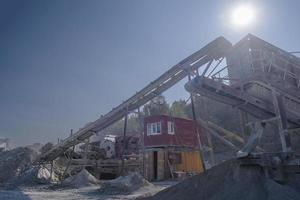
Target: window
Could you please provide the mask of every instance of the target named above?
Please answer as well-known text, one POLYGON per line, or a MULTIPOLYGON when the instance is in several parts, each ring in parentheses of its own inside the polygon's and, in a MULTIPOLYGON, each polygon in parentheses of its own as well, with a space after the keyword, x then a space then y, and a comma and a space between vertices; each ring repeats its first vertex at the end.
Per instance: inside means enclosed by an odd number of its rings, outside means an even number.
POLYGON ((148 123, 147 126, 147 135, 156 135, 161 133, 161 122, 156 122, 154 123, 148 123))
POLYGON ((175 134, 174 127, 174 122, 168 121, 168 134, 175 134))

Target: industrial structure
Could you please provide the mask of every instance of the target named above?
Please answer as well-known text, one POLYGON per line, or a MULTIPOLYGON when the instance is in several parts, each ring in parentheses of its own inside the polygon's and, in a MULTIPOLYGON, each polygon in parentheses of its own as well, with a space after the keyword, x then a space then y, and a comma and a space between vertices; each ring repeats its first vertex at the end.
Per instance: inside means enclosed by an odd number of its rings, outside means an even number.
POLYGON ((77 144, 84 142, 94 134, 102 130, 123 118, 127 119, 128 114, 135 111, 148 102, 148 101, 162 93, 173 86, 185 77, 189 77, 197 75, 196 72, 198 68, 206 64, 210 66, 213 61, 223 58, 232 47, 231 43, 222 37, 219 37, 201 49, 177 64, 141 90, 118 106, 114 108, 108 113, 95 121, 80 129, 69 137, 62 141, 40 157, 40 161, 48 162, 52 161, 62 154, 71 147, 77 144))
POLYGON ((191 120, 175 117, 164 115, 155 115, 144 118, 144 141, 146 161, 145 162, 145 177, 149 180, 159 180, 170 179, 168 178, 190 175, 203 172, 203 165, 201 157, 202 156, 199 150, 200 143, 200 138, 198 138, 196 129, 200 128, 191 120))
MULTIPOLYGON (((235 140, 244 145, 240 150, 237 155, 242 164, 253 164, 263 166, 269 174, 277 175, 292 171, 299 171, 299 159, 293 152, 290 133, 299 131, 300 123, 300 59, 295 56, 272 45, 250 34, 233 46, 224 37, 219 37, 195 53, 181 61, 148 85, 105 115, 84 127, 68 138, 63 140, 41 156, 39 161, 43 163, 50 163, 69 149, 80 143, 87 142, 89 137, 123 118, 125 119, 124 130, 124 137, 126 137, 127 116, 132 112, 139 112, 140 107, 153 98, 159 95, 187 76, 187 81, 185 88, 191 95, 191 100, 193 116, 191 123, 195 123, 192 127, 202 126, 202 133, 196 127, 192 136, 197 137, 199 157, 199 161, 203 166, 203 151, 209 151, 213 158, 213 146, 211 142, 204 144, 200 141, 201 134, 206 134, 219 140, 230 147, 237 148, 231 140, 235 140), (244 134, 236 135, 197 117, 193 101, 198 96, 203 96, 232 106, 241 111, 241 125, 251 127, 251 135, 246 137, 244 134), (262 148, 257 146, 264 131, 265 126, 270 123, 278 127, 278 134, 282 148, 280 152, 267 152, 262 148), (246 121, 246 115, 253 117, 252 121, 246 121)), ((146 125, 144 129, 144 136, 140 135, 144 145, 141 147, 144 167, 148 156, 146 152, 152 144, 150 140, 154 133, 158 131, 160 125, 146 125), (152 127, 155 132, 151 133, 152 127)), ((176 140, 168 140, 168 145, 176 145, 176 140)), ((152 158, 156 158, 159 163, 159 154, 153 153, 152 158)), ((160 177, 158 168, 154 178, 160 177)), ((160 130, 167 128, 161 125, 160 130)), ((124 158, 122 158, 122 166, 124 166, 124 158)), ((174 138, 170 133, 169 138, 174 138)), ((204 165, 200 170, 205 170, 204 165)), ((171 128, 172 124, 166 126, 171 128)))
POLYGON ((227 65, 214 73, 214 68, 207 77, 205 75, 197 77, 185 85, 186 90, 195 94, 202 95, 215 100, 232 106, 239 109, 239 110, 256 118, 253 122, 242 121, 243 124, 251 127, 251 133, 246 144, 237 154, 243 164, 255 164, 264 167, 268 174, 282 178, 284 173, 295 172, 299 172, 299 158, 293 151, 291 137, 291 133, 299 131, 300 123, 300 98, 299 94, 300 80, 300 59, 295 56, 276 47, 252 35, 248 35, 234 46, 227 55, 227 65), (278 129, 277 135, 280 139, 281 145, 281 152, 254 152, 264 132, 265 126, 270 123, 274 124, 278 129), (227 69, 228 73, 226 76, 222 75, 223 70, 227 69))

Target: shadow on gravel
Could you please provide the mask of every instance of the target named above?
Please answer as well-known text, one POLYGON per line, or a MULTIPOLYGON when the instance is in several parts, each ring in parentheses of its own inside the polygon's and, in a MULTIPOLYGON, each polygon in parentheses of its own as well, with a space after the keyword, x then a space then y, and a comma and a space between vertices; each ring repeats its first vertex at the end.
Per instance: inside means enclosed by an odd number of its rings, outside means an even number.
POLYGON ((24 194, 24 192, 18 188, 14 188, 13 190, 4 190, 0 189, 0 200, 31 200, 31 199, 28 195, 24 194))

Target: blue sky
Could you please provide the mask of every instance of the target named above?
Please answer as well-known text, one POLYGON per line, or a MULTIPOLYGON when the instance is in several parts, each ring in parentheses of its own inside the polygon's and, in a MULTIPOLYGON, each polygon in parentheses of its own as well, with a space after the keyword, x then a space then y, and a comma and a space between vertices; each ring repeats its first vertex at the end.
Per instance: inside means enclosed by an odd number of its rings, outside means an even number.
MULTIPOLYGON (((71 128, 75 130, 104 114, 150 82, 179 61, 196 51, 212 40, 221 35, 225 37, 234 43, 250 32, 288 51, 300 50, 300 41, 299 14, 300 0, 271 0, 251 1, 252 6, 257 9, 258 19, 251 27, 245 28, 232 27, 228 20, 228 14, 234 5, 245 1, 213 0, 209 1, 193 0, 129 0, 125 1, 109 0, 60 0, 28 1, 0 0, 0 7, 0 137, 10 137, 17 146, 37 142, 56 141, 58 137, 65 138, 71 128)), ((181 83, 166 93, 168 101, 186 97, 187 94, 181 83)))

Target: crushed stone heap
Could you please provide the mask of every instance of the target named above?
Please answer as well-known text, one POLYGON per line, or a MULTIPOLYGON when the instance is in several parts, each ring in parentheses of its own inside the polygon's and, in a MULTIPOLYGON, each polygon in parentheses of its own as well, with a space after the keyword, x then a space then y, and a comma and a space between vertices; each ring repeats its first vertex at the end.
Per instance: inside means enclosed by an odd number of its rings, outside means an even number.
POLYGON ((151 197, 145 198, 142 200, 293 200, 300 199, 300 176, 295 174, 290 177, 288 182, 284 184, 280 184, 273 180, 266 178, 261 167, 257 166, 239 166, 238 161, 236 160, 230 160, 208 170, 204 173, 190 178, 184 181, 162 191, 151 197))
POLYGON ((16 178, 15 179, 11 184, 10 186, 33 186, 41 184, 46 184, 50 183, 50 173, 48 169, 44 167, 40 166, 36 166, 29 169, 20 176, 16 178))
POLYGON ((65 179, 61 184, 62 186, 67 187, 71 187, 78 188, 92 185, 96 185, 100 183, 100 181, 91 174, 85 169, 83 169, 78 173, 65 179))
POLYGON ((106 194, 116 195, 119 194, 129 194, 135 191, 144 186, 148 186, 152 185, 152 184, 145 180, 140 174, 135 172, 131 172, 126 176, 121 176, 115 179, 105 182, 103 182, 100 188, 100 192, 106 194))
POLYGON ((4 185, 9 183, 13 181, 20 176, 29 169, 31 168, 31 166, 32 162, 36 159, 37 155, 37 153, 31 149, 26 147, 21 147, 8 151, 0 152, 0 185, 4 185))

